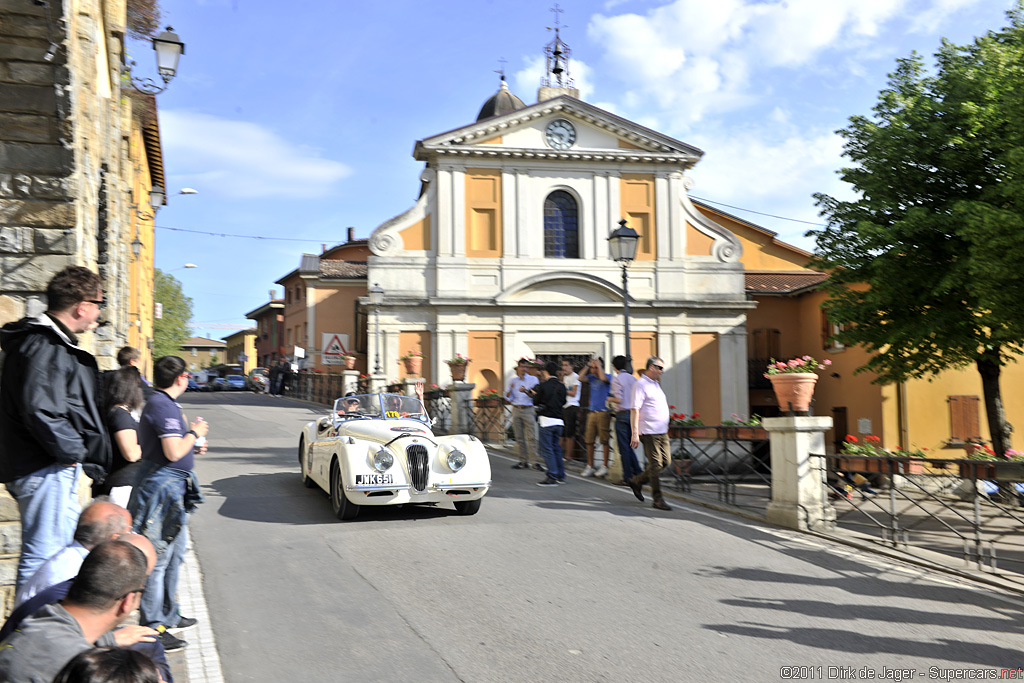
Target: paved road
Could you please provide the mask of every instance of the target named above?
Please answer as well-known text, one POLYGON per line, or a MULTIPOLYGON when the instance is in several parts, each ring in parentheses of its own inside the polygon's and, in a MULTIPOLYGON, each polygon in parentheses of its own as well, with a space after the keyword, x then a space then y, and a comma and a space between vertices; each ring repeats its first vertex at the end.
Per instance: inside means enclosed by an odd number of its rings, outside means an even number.
POLYGON ((493 455, 494 488, 475 517, 462 518, 443 508, 374 510, 347 524, 334 520, 326 494, 302 488, 297 471, 298 428, 316 413, 291 401, 247 394, 189 394, 182 399, 190 416, 201 414, 210 421, 212 450, 197 467, 208 501, 192 520, 193 537, 226 681, 612 681, 863 680, 869 669, 879 680, 944 679, 963 669, 1024 667, 1024 602, 962 581, 930 576, 917 568, 831 546, 812 538, 684 504, 667 514, 637 504, 629 491, 577 478, 559 489, 537 488, 538 474, 511 470, 503 457, 493 455), (893 673, 894 669, 913 669, 915 676, 893 673))

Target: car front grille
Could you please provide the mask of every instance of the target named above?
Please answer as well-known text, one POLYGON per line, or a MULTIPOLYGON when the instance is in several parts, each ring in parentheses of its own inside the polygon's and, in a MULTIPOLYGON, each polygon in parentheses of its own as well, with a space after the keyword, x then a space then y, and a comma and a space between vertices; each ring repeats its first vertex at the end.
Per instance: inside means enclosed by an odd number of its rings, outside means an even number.
POLYGON ((427 487, 429 469, 428 464, 428 452, 426 447, 421 445, 410 445, 407 449, 407 455, 411 480, 413 486, 416 491, 422 491, 427 487))

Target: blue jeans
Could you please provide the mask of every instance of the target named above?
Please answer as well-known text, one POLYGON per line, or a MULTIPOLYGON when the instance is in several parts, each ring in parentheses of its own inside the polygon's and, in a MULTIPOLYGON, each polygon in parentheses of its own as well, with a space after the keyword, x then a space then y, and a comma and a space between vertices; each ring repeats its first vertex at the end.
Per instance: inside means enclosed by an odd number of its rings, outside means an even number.
POLYGON ((8 483, 7 490, 16 499, 20 513, 22 529, 22 545, 17 574, 17 592, 44 562, 55 553, 71 543, 81 510, 77 492, 77 486, 82 470, 80 465, 68 466, 54 464, 8 483))
POLYGON ((174 628, 179 620, 179 606, 176 600, 176 596, 181 565, 183 561, 187 543, 187 515, 180 531, 164 553, 158 555, 156 564, 146 583, 146 587, 140 602, 140 624, 154 628, 161 624, 168 628, 174 628))
POLYGON ((615 424, 615 430, 623 474, 623 480, 628 481, 642 472, 635 452, 631 445, 630 413, 625 411, 616 415, 615 424))
POLYGON ((539 444, 547 464, 547 472, 550 477, 559 481, 565 481, 565 472, 561 444, 563 425, 554 425, 547 427, 539 428, 539 444))

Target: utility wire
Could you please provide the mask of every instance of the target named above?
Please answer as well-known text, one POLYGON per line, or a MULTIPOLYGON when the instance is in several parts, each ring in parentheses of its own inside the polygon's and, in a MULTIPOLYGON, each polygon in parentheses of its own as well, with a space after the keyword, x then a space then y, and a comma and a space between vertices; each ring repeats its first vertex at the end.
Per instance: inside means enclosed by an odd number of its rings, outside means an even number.
MULTIPOLYGON (((274 241, 329 243, 332 239, 312 239, 269 237, 253 235, 232 234, 176 228, 165 226, 153 226, 157 229, 197 234, 226 238, 237 238, 274 241)), ((693 195, 689 196, 700 201, 754 214, 792 222, 816 226, 823 226, 826 224, 792 218, 761 212, 716 201, 693 195)))

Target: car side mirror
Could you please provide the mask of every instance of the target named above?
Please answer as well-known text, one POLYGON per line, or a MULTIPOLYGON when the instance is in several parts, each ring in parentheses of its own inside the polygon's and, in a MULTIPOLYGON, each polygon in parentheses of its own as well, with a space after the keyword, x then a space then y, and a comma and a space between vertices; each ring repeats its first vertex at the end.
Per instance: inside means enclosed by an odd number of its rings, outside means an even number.
POLYGON ((438 421, 438 419, 435 415, 434 417, 430 418, 430 424, 432 427, 437 425, 438 421))

